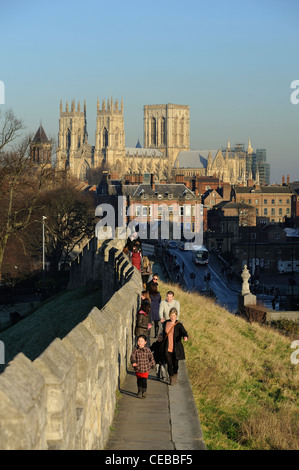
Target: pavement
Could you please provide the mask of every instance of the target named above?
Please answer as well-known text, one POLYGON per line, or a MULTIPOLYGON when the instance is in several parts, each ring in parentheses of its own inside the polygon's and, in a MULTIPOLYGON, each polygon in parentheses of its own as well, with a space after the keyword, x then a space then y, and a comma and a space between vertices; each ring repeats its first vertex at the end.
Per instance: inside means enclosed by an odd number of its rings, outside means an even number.
POLYGON ((110 436, 104 450, 123 451, 132 450, 136 451, 161 450, 171 451, 176 450, 206 450, 200 423, 188 375, 185 361, 179 361, 179 367, 177 381, 175 385, 170 386, 168 381, 157 380, 154 368, 150 371, 148 380, 147 397, 142 399, 136 397, 137 389, 137 383, 135 374, 132 367, 128 370, 125 382, 120 391, 121 395, 111 428, 110 436))

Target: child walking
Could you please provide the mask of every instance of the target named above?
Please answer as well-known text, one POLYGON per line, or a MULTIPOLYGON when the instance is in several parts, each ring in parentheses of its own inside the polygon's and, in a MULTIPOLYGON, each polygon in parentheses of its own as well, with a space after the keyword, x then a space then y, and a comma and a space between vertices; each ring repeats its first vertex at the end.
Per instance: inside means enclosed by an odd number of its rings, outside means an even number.
POLYGON ((146 347, 147 339, 145 335, 139 335, 137 341, 137 347, 133 351, 130 359, 131 363, 134 368, 137 379, 137 385, 138 389, 137 398, 145 398, 147 390, 147 380, 150 369, 155 367, 155 361, 152 353, 150 349, 146 347))

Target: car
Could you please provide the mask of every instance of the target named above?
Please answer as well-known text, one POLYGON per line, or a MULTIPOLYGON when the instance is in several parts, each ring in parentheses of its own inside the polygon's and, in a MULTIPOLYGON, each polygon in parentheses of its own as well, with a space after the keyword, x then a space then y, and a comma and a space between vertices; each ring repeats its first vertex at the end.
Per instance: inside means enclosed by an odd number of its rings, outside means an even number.
POLYGON ((180 251, 184 251, 185 247, 185 243, 182 241, 180 241, 179 244, 179 249, 180 251))
POLYGON ((173 241, 170 241, 168 247, 169 245, 169 248, 173 249, 177 249, 178 247, 177 242, 173 241))

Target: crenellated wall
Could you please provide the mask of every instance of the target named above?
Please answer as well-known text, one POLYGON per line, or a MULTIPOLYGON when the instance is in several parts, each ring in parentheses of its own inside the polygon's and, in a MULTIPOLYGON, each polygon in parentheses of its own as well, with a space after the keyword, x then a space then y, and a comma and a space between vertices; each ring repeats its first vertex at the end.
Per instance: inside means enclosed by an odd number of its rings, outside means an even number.
POLYGON ((132 266, 122 251, 124 241, 116 239, 100 243, 95 237, 84 249, 78 260, 74 261, 71 270, 69 289, 88 284, 93 289, 101 284, 105 306, 100 310, 94 306, 87 318, 62 339, 55 339, 37 359, 31 361, 22 352, 15 357, 0 376, 0 450, 6 450, 87 449, 104 449, 109 433, 114 414, 117 390, 124 380, 133 344, 133 329, 137 309, 140 301, 141 281, 139 273, 132 266))

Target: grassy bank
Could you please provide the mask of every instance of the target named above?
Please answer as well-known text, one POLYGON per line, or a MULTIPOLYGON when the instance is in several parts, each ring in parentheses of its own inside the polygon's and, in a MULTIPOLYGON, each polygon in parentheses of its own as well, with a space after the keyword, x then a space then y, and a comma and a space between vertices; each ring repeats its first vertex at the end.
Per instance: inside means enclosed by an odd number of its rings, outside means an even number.
POLYGON ((258 324, 249 324, 244 320, 231 314, 210 300, 197 294, 185 293, 180 288, 160 283, 159 289, 163 298, 170 289, 175 291, 175 296, 181 303, 181 319, 189 334, 189 340, 185 345, 188 372, 206 443, 208 449, 242 450, 299 449, 299 365, 292 365, 290 357, 292 352, 290 339, 269 327, 264 327, 258 324))

